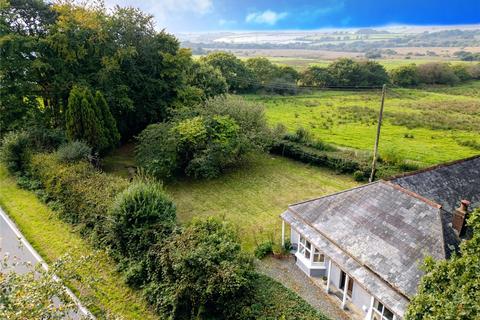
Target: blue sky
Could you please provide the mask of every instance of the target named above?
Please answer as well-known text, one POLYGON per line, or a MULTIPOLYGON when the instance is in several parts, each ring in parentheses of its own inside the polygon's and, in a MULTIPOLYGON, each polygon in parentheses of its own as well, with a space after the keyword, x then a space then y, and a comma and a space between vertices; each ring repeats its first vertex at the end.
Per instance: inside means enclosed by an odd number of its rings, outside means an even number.
POLYGON ((171 32, 189 32, 231 30, 308 30, 324 28, 381 26, 390 24, 433 25, 470 24, 480 23, 480 0, 330 0, 319 0, 315 1, 299 0, 245 0, 241 1, 227 0, 106 0, 107 7, 117 4, 124 6, 128 5, 140 7, 143 11, 153 14, 159 29, 165 28, 171 32))

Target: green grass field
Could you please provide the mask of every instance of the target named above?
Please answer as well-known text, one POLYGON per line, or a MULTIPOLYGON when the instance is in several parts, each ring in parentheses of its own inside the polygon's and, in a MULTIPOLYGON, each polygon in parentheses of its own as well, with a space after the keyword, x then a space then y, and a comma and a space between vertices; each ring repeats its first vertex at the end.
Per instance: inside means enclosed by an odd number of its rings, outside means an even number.
MULTIPOLYGON (((276 156, 262 154, 254 157, 251 162, 216 179, 210 180, 201 180, 183 179, 166 185, 166 189, 177 205, 177 214, 180 222, 188 222, 193 216, 207 216, 212 215, 233 222, 239 229, 245 249, 251 251, 258 243, 271 238, 280 239, 281 223, 279 216, 286 209, 289 204, 346 189, 357 185, 351 177, 337 174, 326 169, 314 167, 276 156)), ((122 148, 106 159, 105 170, 122 176, 129 175, 123 166, 112 163, 132 163, 131 147, 122 148)))
POLYGON ((115 263, 109 258, 105 252, 96 250, 76 233, 70 225, 61 221, 54 212, 39 200, 33 192, 20 189, 9 175, 4 167, 0 165, 0 205, 14 221, 26 238, 45 260, 49 263, 67 254, 75 261, 79 261, 84 257, 90 257, 78 268, 78 274, 82 279, 91 278, 95 280, 95 288, 87 288, 80 282, 70 283, 70 287, 99 319, 104 319, 108 316, 126 319, 153 319, 157 318, 147 305, 140 293, 132 290, 125 284, 121 275, 116 272, 115 263))
MULTIPOLYGON (((416 162, 420 167, 479 154, 478 145, 480 141, 480 102, 479 98, 480 80, 455 87, 439 87, 423 89, 388 89, 385 105, 384 123, 380 143, 380 153, 395 154, 404 159, 416 162)), ((308 129, 315 138, 343 147, 372 151, 376 132, 377 115, 380 103, 380 91, 356 92, 334 91, 320 91, 292 96, 248 96, 248 98, 262 103, 266 106, 266 114, 270 125, 283 124, 291 133, 300 127, 308 129)))
MULTIPOLYGON (((288 65, 300 70, 306 69, 307 67, 315 65, 315 66, 326 67, 335 60, 326 60, 320 59, 310 58, 282 57, 269 57, 268 59, 275 63, 282 65, 288 65)), ((418 58, 413 57, 412 59, 374 59, 378 62, 384 66, 387 71, 391 70, 398 67, 414 63, 418 65, 427 63, 432 62, 448 62, 437 58, 426 57, 418 58)), ((454 59, 447 61, 453 64, 466 64, 471 62, 466 62, 454 59)))

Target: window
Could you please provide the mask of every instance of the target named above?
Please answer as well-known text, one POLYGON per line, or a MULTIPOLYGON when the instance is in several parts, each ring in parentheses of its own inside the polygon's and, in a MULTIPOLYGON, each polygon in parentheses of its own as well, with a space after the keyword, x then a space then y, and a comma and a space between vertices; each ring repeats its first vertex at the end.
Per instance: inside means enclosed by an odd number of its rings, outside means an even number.
POLYGON ((320 264, 324 264, 325 260, 324 254, 320 253, 320 251, 316 248, 314 248, 313 261, 313 263, 320 264))
POLYGON ((310 260, 311 254, 311 247, 312 247, 311 243, 302 236, 300 236, 299 246, 299 250, 298 250, 306 259, 310 260))
POLYGON ((301 235, 298 237, 300 237, 298 245, 298 253, 311 263, 310 264, 323 266, 325 262, 325 258, 324 254, 320 252, 317 248, 312 245, 311 242, 301 235))
POLYGON ((375 299, 373 307, 372 319, 375 320, 393 320, 394 316, 394 314, 380 302, 379 301, 375 299))

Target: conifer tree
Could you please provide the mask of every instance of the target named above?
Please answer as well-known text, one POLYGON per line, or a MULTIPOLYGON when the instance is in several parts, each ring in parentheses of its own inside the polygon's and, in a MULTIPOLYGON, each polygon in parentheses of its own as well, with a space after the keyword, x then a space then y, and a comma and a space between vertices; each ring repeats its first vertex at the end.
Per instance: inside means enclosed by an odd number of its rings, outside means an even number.
POLYGON ((107 137, 109 141, 109 147, 113 148, 118 145, 120 138, 120 134, 117 127, 116 121, 112 114, 108 105, 103 95, 100 91, 96 91, 95 96, 95 102, 98 109, 102 115, 103 122, 103 126, 106 132, 107 137))
POLYGON ((66 116, 66 122, 67 136, 70 141, 77 140, 84 141, 98 151, 102 151, 105 146, 106 142, 103 132, 101 119, 98 118, 95 111, 94 99, 88 89, 77 86, 74 86, 71 90, 68 101, 66 116))

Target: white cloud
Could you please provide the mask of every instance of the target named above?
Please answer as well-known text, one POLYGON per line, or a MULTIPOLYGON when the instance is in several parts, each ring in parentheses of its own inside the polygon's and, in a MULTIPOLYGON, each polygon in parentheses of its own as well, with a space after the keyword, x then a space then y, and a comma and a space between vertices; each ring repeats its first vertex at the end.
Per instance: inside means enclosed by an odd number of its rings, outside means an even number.
POLYGON ((271 10, 267 10, 263 12, 254 12, 247 15, 245 21, 249 23, 265 24, 270 25, 274 25, 280 20, 285 18, 288 14, 289 13, 285 12, 278 13, 271 10))
POLYGON ((236 20, 232 20, 220 19, 218 22, 219 25, 222 26, 234 25, 238 22, 236 20))

